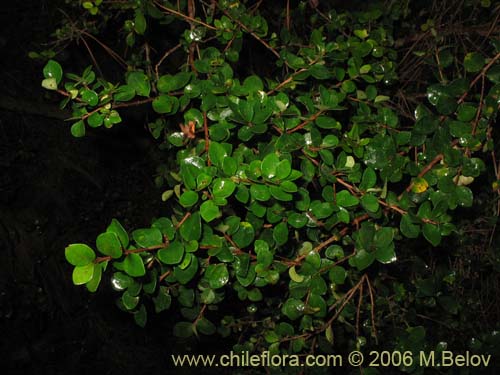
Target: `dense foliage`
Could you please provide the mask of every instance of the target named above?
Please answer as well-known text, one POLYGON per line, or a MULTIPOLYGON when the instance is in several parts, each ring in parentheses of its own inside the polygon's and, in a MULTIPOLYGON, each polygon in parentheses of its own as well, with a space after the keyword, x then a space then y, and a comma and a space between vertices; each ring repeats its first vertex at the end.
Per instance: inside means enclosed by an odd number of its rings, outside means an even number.
MULTIPOLYGON (((102 281, 109 281, 119 294, 118 307, 132 314, 137 324, 144 326, 151 312, 178 316, 172 332, 180 338, 203 335, 230 337, 236 349, 260 352, 267 349, 273 353, 344 352, 354 349, 443 350, 452 344, 480 352, 489 352, 499 340, 496 330, 473 338, 473 330, 461 332, 473 309, 453 293, 457 275, 450 266, 428 267, 423 249, 427 246, 439 247, 447 236, 458 234, 456 211, 474 205, 474 182, 486 169, 484 160, 494 151, 493 130, 500 102, 500 41, 490 32, 478 48, 450 42, 432 18, 408 25, 408 15, 428 16, 424 8, 415 10, 409 2, 374 3, 352 12, 321 1, 275 3, 227 0, 205 2, 137 0, 110 2, 96 0, 67 5, 67 13, 79 16, 67 19, 55 34, 56 46, 41 55, 50 56, 72 41, 79 41, 94 63, 80 73, 64 73, 55 56, 45 64, 43 87, 65 97, 61 105, 72 109, 71 134, 77 137, 122 123, 122 109, 138 106, 164 157, 154 182, 165 191, 161 198, 169 214, 152 220, 150 228, 125 228, 114 219, 93 244, 70 244, 65 251, 66 259, 73 267, 73 282, 95 292, 102 281), (421 83, 415 79, 400 80, 398 69, 413 56, 419 59, 421 83), (425 331, 426 320, 437 321, 441 333, 425 331), (401 35, 401 30, 416 29, 417 37, 401 35), (421 50, 413 47, 425 38, 432 40, 421 50), (100 58, 92 50, 97 47, 108 53, 100 58), (445 335, 457 331, 456 342, 445 335)), ((485 20, 494 8, 487 2, 468 1, 459 10, 485 20)), ((424 371, 415 365, 400 368, 410 374, 424 371)), ((498 253, 490 259, 498 270, 498 253)))

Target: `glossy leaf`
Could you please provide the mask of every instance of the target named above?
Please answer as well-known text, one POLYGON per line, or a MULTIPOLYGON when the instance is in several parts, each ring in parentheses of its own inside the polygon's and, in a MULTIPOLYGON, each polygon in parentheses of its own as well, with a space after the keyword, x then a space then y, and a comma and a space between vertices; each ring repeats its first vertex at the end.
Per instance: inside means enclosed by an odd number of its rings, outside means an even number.
POLYGON ((226 198, 232 195, 236 187, 236 185, 232 180, 223 178, 217 178, 219 179, 215 179, 212 185, 212 190, 214 197, 221 198, 226 198))
POLYGON ((93 277, 95 268, 97 266, 93 263, 91 263, 84 265, 75 267, 72 274, 72 280, 74 285, 82 285, 87 283, 91 281, 93 277))
POLYGON ((183 269, 179 267, 174 267, 174 275, 175 277, 179 282, 180 283, 184 285, 186 284, 193 279, 196 274, 197 274, 199 265, 198 259, 195 255, 191 260, 191 262, 187 268, 183 269))
POLYGON ((182 237, 185 241, 199 240, 201 233, 201 217, 199 212, 195 212, 186 219, 180 228, 180 233, 182 237))
POLYGON ((420 227, 412 222, 411 218, 407 215, 402 215, 400 223, 400 230, 403 235, 408 238, 417 238, 420 233, 420 227))
POLYGON ((273 153, 269 153, 262 161, 262 165, 261 168, 263 177, 270 179, 276 177, 277 173, 277 168, 279 163, 279 159, 277 155, 273 153))
POLYGON ((145 269, 143 261, 140 255, 135 253, 131 253, 126 256, 124 261, 123 264, 124 271, 129 275, 133 277, 137 277, 144 276, 145 274, 145 269))
POLYGON ((97 248, 102 254, 111 256, 113 258, 120 258, 122 254, 122 249, 120 241, 115 233, 111 232, 106 232, 99 235, 96 240, 96 244, 97 248))
POLYGON ((228 283, 229 279, 229 273, 226 264, 217 264, 215 265, 209 265, 205 272, 205 277, 209 284, 212 289, 216 289, 221 288, 228 283))
POLYGON ((95 253, 88 245, 84 244, 72 244, 67 246, 65 250, 65 256, 67 261, 71 264, 75 266, 84 266, 94 261, 96 257, 95 253))
POLYGON ((300 300, 295 298, 289 298, 284 304, 281 310, 281 312, 291 320, 295 320, 299 318, 299 317, 303 315, 305 307, 304 303, 300 300))
POLYGON ((137 245, 146 248, 153 246, 159 245, 163 242, 163 238, 161 233, 159 229, 155 228, 147 228, 145 229, 138 229, 132 232, 132 236, 137 245))
POLYGON ((359 199, 351 194, 346 190, 342 190, 336 194, 336 202, 339 206, 346 207, 350 207, 355 206, 359 203, 359 199))
POLYGON ((177 264, 181 262, 184 255, 185 250, 183 245, 180 241, 171 242, 167 248, 159 250, 157 254, 158 257, 162 263, 170 265, 177 264))
POLYGON ((130 73, 127 78, 127 85, 134 89, 135 93, 140 96, 148 97, 150 95, 151 87, 148 77, 142 72, 136 71, 130 73))
POLYGON ((61 65, 56 61, 54 60, 49 60, 46 64, 43 69, 43 74, 46 79, 55 79, 55 83, 58 84, 60 83, 62 78, 63 72, 61 65))
POLYGON ((208 222, 208 223, 212 221, 220 216, 220 210, 218 206, 211 200, 208 200, 201 204, 200 209, 200 214, 204 221, 208 222))
POLYGON ((425 223, 422 228, 422 232, 424 236, 433 246, 437 246, 440 244, 441 240, 441 233, 439 227, 433 224, 427 223, 425 223))

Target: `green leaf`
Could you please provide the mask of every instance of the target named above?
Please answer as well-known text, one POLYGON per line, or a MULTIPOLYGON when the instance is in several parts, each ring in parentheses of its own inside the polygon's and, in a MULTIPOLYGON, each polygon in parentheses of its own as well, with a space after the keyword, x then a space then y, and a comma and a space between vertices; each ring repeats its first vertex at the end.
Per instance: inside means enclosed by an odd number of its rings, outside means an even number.
POLYGON ((180 195, 179 202, 182 206, 187 208, 192 206, 197 203, 199 197, 197 192, 191 190, 187 190, 189 191, 185 191, 181 196, 180 195))
POLYGON ((143 261, 140 255, 135 253, 131 253, 126 256, 124 261, 123 262, 123 268, 126 273, 133 277, 137 277, 144 276, 145 274, 145 269, 143 261))
POLYGON ((160 77, 158 81, 157 86, 158 91, 162 93, 166 93, 182 89, 186 86, 192 77, 192 74, 188 72, 181 72, 173 76, 171 75, 164 75, 160 77))
POLYGON ((112 277, 111 280, 111 284, 114 290, 121 291, 125 290, 126 289, 131 286, 134 282, 133 278, 121 272, 115 272, 112 277))
POLYGON ((392 243, 394 235, 393 229, 390 227, 381 227, 375 234, 374 239, 374 243, 377 248, 384 248, 388 246, 392 243))
POLYGON ((276 175, 275 179, 282 180, 288 177, 292 171, 291 164, 289 160, 285 159, 279 162, 276 168, 276 175))
POLYGON ((331 117, 321 116, 319 116, 315 121, 316 125, 320 128, 325 129, 341 129, 341 124, 335 119, 331 117))
POLYGON ((334 266, 329 272, 329 279, 335 284, 340 285, 344 283, 347 276, 347 272, 346 271, 343 267, 339 266, 334 266))
POLYGON ((218 178, 213 181, 212 186, 212 190, 214 197, 219 198, 226 198, 232 195, 236 187, 236 185, 232 180, 224 178, 218 178))
POLYGON ((216 326, 214 324, 204 317, 197 321, 197 323, 196 327, 199 332, 205 335, 213 335, 217 330, 216 326))
POLYGON ((457 119, 463 122, 467 122, 473 120, 476 115, 477 109, 475 105, 467 104, 468 103, 464 103, 459 106, 457 115, 457 119))
POLYGON ((441 240, 441 233, 439 227, 433 224, 427 223, 426 222, 423 226, 423 230, 422 231, 424 236, 433 246, 437 246, 440 244, 441 240))
POLYGON ((500 83, 500 65, 498 64, 497 64, 488 69, 488 70, 487 74, 486 74, 489 80, 496 84, 500 83))
POLYGON ((222 166, 224 174, 229 175, 227 176, 232 176, 236 174, 238 167, 238 163, 235 158, 229 157, 227 157, 223 159, 222 166))
POLYGON ((244 81, 242 87, 244 91, 247 95, 259 91, 263 91, 264 87, 262 80, 258 76, 254 75, 247 77, 244 81))
POLYGON ((359 203, 359 199, 351 194, 350 192, 346 190, 342 190, 336 194, 336 202, 339 206, 344 207, 350 207, 355 206, 359 203))
POLYGON ((81 120, 72 125, 70 130, 72 135, 77 138, 85 136, 86 131, 85 130, 85 125, 83 121, 81 120))
POLYGON ((415 124, 413 130, 414 133, 421 134, 430 134, 436 131, 436 130, 439 126, 439 121, 436 117, 432 116, 425 116, 423 117, 418 119, 415 124))
POLYGON ((55 79, 56 84, 58 85, 61 81, 63 73, 62 67, 61 66, 57 61, 53 60, 49 60, 46 64, 43 69, 43 74, 46 79, 55 79))
POLYGON ((237 231, 233 236, 232 238, 235 243, 240 249, 248 246, 252 243, 254 239, 255 233, 253 226, 248 222, 241 222, 237 231))
POLYGON ((104 115, 98 112, 93 112, 87 119, 87 121, 88 125, 94 128, 101 126, 103 124, 104 116, 104 115))
POLYGON ((163 243, 163 238, 161 233, 159 229, 155 228, 147 228, 143 229, 138 229, 132 232, 132 236, 137 245, 141 247, 146 248, 153 246, 159 245, 163 243))
POLYGON ((460 206, 467 207, 471 207, 473 203, 473 194, 471 190, 468 187, 464 186, 458 186, 455 191, 455 195, 457 202, 460 206))
POLYGON ((202 172, 205 165, 205 161, 199 157, 195 156, 189 156, 181 160, 180 170, 180 174, 187 188, 192 190, 196 189, 197 182, 197 178, 202 172))
POLYGON ((284 189, 279 186, 274 186, 274 185, 269 187, 269 191, 274 198, 281 201, 292 201, 293 198, 292 194, 290 194, 284 191, 284 189))
POLYGON ((457 137, 457 138, 470 136, 472 132, 472 128, 471 124, 467 122, 457 121, 450 121, 449 124, 450 129, 450 133, 452 136, 457 137))
POLYGON ((86 283, 87 290, 92 293, 96 291, 100 283, 102 276, 102 264, 95 264, 94 267, 94 272, 91 280, 86 283))
POLYGON ((338 245, 331 245, 333 246, 329 246, 325 251, 325 256, 330 259, 342 259, 344 256, 345 255, 342 247, 338 245))
POLYGON ((402 215, 400 223, 400 230, 403 235, 408 238, 417 238, 420 233, 420 229, 419 225, 414 224, 411 219, 409 215, 402 215))
POLYGON ((159 250, 157 254, 158 257, 162 263, 170 265, 177 264, 181 262, 184 255, 185 251, 184 245, 179 241, 171 242, 167 248, 159 250))
POLYGON ((250 194, 255 200, 262 201, 267 201, 271 198, 271 194, 268 187, 265 185, 255 183, 250 186, 250 194))
POLYGON ((291 266, 293 267, 290 267, 288 272, 291 280, 295 282, 300 283, 304 281, 304 276, 300 275, 296 272, 295 266, 291 266))
POLYGON ((115 92, 113 97, 115 101, 119 101, 124 102, 129 101, 134 98, 136 93, 135 92, 134 88, 128 85, 121 85, 123 86, 119 86, 115 92))
POLYGON ((187 268, 183 269, 178 266, 174 267, 174 275, 175 277, 179 282, 180 283, 184 285, 186 284, 193 279, 193 278, 197 273, 199 265, 198 259, 196 256, 192 256, 191 262, 187 268))
POLYGON ((283 306, 281 310, 281 312, 291 320, 295 320, 297 319, 304 314, 305 305, 304 305, 303 301, 300 300, 295 298, 291 298, 287 299, 283 306))
POLYGON ((370 194, 366 194, 361 197, 361 203, 362 207, 366 209, 368 211, 373 213, 377 212, 379 208, 379 204, 378 200, 374 195, 370 194))
POLYGON ((280 162, 278 157, 275 153, 271 153, 267 155, 266 155, 262 161, 261 167, 262 175, 264 178, 271 179, 277 176, 277 167, 279 162, 280 162))
POLYGON ((175 229, 173 224, 171 220, 167 218, 163 217, 161 217, 156 220, 152 223, 152 228, 156 228, 165 236, 170 240, 173 240, 175 236, 175 229))
POLYGON ((480 71, 483 67, 485 63, 485 61, 484 57, 480 54, 476 52, 470 52, 465 56, 464 61, 464 66, 467 72, 476 72, 480 71))
POLYGON ((334 207, 332 203, 328 202, 313 201, 311 205, 310 209, 314 216, 318 219, 324 219, 332 215, 334 211, 334 207))
POLYGON ((168 289, 161 287, 159 291, 157 296, 153 298, 153 302, 155 306, 155 313, 159 313, 170 308, 172 299, 171 295, 168 293, 168 289))
POLYGON ((201 233, 201 218, 199 210, 188 217, 184 222, 180 228, 180 233, 182 237, 185 241, 199 240, 201 233))
POLYGON ((375 256, 378 261, 383 264, 387 264, 395 262, 397 259, 393 245, 392 245, 390 246, 389 246, 377 249, 375 253, 375 256))
POLYGON ((106 232, 99 235, 96 240, 96 244, 97 248, 102 254, 111 256, 113 258, 120 258, 122 254, 122 249, 120 241, 115 233, 111 232, 106 232))
POLYGON ((154 111, 160 114, 165 114, 173 112, 176 108, 178 103, 177 98, 167 95, 160 95, 153 100, 152 105, 154 111))
POLYGON ((212 163, 220 168, 222 166, 225 159, 228 155, 227 151, 226 150, 220 143, 216 142, 210 142, 209 149, 209 157, 212 163))
POLYGON ((56 79, 54 78, 47 78, 43 80, 42 81, 41 86, 46 89, 49 90, 57 90, 57 86, 56 79))
POLYGON ((331 134, 324 137, 321 144, 321 147, 329 148, 337 146, 339 142, 338 136, 332 135, 331 134))
POLYGON ((228 283, 229 279, 229 273, 226 264, 212 264, 207 267, 205 274, 205 278, 209 281, 210 288, 214 289, 218 289, 222 287, 228 283))
POLYGON ((92 90, 88 89, 84 89, 83 91, 82 89, 81 96, 82 100, 91 106, 95 106, 98 104, 99 100, 99 98, 96 92, 92 90))
POLYGON ((127 85, 134 89, 137 95, 147 97, 150 95, 151 88, 150 84, 149 79, 144 73, 139 71, 135 71, 130 73, 127 78, 127 85))
POLYGON ((82 285, 87 283, 92 280, 94 274, 95 266, 97 266, 93 263, 91 263, 84 265, 75 267, 72 274, 72 280, 74 285, 82 285))
POLYGON ((357 251, 355 256, 351 258, 350 259, 350 263, 354 265, 359 271, 361 271, 365 269, 371 265, 375 259, 375 258, 374 254, 366 251, 367 250, 362 249, 357 251))
POLYGON ((179 322, 177 323, 176 323, 173 329, 173 332, 174 336, 181 338, 188 338, 194 335, 194 327, 192 323, 188 322, 179 322))
POLYGON ((94 261, 96 257, 95 253, 88 245, 84 244, 70 244, 65 249, 65 257, 67 261, 71 264, 75 266, 84 266, 94 261))
POLYGON ((288 224, 294 228, 299 229, 303 227, 307 224, 309 220, 307 216, 305 214, 301 213, 294 212, 288 215, 288 224))
POLYGON ((137 34, 142 35, 145 33, 147 26, 146 20, 143 13, 141 11, 137 10, 135 15, 134 24, 134 28, 137 34))
POLYGON ((133 296, 127 291, 126 291, 122 294, 121 301, 122 302, 124 307, 128 310, 132 310, 138 305, 139 301, 139 296, 133 296))
POLYGON ((220 216, 220 211, 218 206, 211 200, 206 200, 200 207, 200 212, 201 216, 206 222, 210 222, 220 216))
POLYGON ((123 248, 127 248, 129 243, 129 239, 128 234, 118 220, 113 218, 110 225, 107 227, 106 231, 109 232, 115 233, 118 237, 120 241, 123 248))
POLYGON ((275 226, 273 230, 273 238, 278 246, 282 246, 288 242, 288 233, 289 235, 287 223, 283 222, 281 222, 275 226))
POLYGON ((118 112, 114 110, 112 110, 104 119, 104 126, 108 128, 110 128, 115 124, 120 123, 122 120, 118 112))
POLYGON ((240 113, 243 120, 249 123, 251 122, 254 116, 254 110, 253 103, 249 101, 241 100, 238 104, 238 109, 240 113))
POLYGON ((138 311, 134 313, 134 320, 137 325, 143 328, 144 328, 147 322, 147 313, 146 309, 144 305, 141 305, 138 311))
POLYGON ((272 264, 273 260, 273 254, 269 249, 268 243, 262 240, 256 240, 254 244, 254 249, 257 256, 257 263, 261 265, 264 269, 268 267, 272 264))
POLYGON ((370 167, 369 167, 364 170, 361 183, 359 186, 360 189, 365 191, 374 187, 376 183, 377 179, 376 172, 370 167))

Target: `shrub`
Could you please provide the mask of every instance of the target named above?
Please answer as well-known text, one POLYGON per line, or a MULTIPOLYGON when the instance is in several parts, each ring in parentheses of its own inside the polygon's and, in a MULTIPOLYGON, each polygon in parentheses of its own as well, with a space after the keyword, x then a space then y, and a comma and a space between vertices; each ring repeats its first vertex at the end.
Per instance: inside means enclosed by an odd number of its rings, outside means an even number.
MULTIPOLYGON (((312 1, 289 8, 245 1, 177 2, 140 0, 116 2, 86 1, 81 4, 89 13, 63 25, 55 34, 60 42, 71 38, 94 42, 108 53, 107 65, 123 66, 123 76, 110 81, 95 72, 100 68, 88 44, 84 43, 95 63, 80 74, 68 73, 53 59, 44 66, 42 87, 64 96, 62 107, 72 106, 71 134, 79 138, 99 127, 109 128, 122 122, 121 108, 140 106, 155 114, 147 126, 165 155, 155 180, 164 190, 162 200, 168 208, 168 215, 154 219, 150 227, 131 230, 114 219, 93 244, 70 244, 64 252, 73 269, 73 282, 95 292, 106 274, 119 295, 119 308, 132 314, 136 323, 144 327, 149 313, 175 309, 183 316, 172 329, 179 338, 201 335, 242 336, 235 349, 293 353, 342 351, 366 346, 418 351, 435 347, 417 317, 419 309, 439 308, 439 315, 452 321, 466 308, 451 293, 452 278, 447 270, 429 274, 419 256, 422 239, 435 247, 456 230, 456 209, 473 206, 473 192, 469 186, 485 169, 483 155, 493 151, 492 129, 500 101, 500 43, 493 39, 479 51, 443 45, 446 39, 430 20, 422 26, 422 35, 431 38, 435 50, 417 51, 428 70, 425 86, 408 80, 402 94, 396 67, 410 55, 398 55, 397 29, 403 30, 409 9, 396 2, 388 7, 377 4, 352 13, 312 1), (400 107, 398 100, 412 94, 425 94, 426 99, 400 107), (107 25, 120 25, 116 41, 106 33, 107 25), (128 51, 125 58, 113 49, 128 51), (104 37, 114 42, 111 49, 104 37)), ((465 8, 481 12, 480 4, 472 3, 465 8)))

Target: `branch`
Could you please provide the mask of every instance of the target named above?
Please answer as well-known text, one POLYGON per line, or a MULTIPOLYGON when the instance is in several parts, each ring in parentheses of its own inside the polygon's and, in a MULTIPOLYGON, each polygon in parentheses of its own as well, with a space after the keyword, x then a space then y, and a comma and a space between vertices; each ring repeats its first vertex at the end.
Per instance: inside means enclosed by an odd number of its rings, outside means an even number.
POLYGON ((165 11, 166 12, 177 16, 189 23, 196 23, 205 27, 211 30, 217 30, 217 28, 204 22, 189 16, 160 4, 158 1, 154 1, 154 4, 159 8, 165 11))
POLYGON ((319 110, 319 111, 312 115, 297 126, 287 131, 288 134, 290 134, 299 130, 303 128, 310 123, 315 120, 326 111, 324 110, 319 110))
POLYGON ((260 37, 253 31, 251 30, 245 25, 240 21, 232 17, 226 10, 222 9, 221 9, 226 16, 236 23, 243 29, 248 33, 251 35, 262 44, 271 52, 278 58, 280 58, 280 54, 271 46, 264 40, 260 37))

